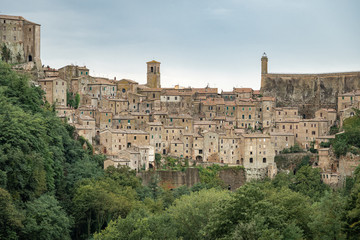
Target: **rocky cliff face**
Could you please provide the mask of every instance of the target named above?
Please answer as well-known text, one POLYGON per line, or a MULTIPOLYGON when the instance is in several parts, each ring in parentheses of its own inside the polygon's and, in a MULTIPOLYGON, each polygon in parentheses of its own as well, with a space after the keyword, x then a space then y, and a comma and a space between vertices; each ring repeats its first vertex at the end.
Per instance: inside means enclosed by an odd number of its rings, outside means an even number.
POLYGON ((311 74, 262 74, 261 87, 261 92, 263 96, 267 96, 276 97, 277 101, 277 107, 290 106, 299 107, 299 114, 306 118, 313 118, 316 110, 323 107, 330 108, 336 108, 337 98, 338 94, 352 91, 360 88, 360 72, 350 72, 346 73, 311 74))

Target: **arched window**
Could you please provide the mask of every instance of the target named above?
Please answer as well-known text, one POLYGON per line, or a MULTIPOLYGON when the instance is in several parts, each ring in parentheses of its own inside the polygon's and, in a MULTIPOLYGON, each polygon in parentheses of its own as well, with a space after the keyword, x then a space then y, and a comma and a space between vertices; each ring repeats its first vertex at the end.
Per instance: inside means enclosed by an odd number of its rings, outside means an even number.
POLYGON ((263 163, 266 163, 266 158, 263 158, 263 163))
POLYGON ((151 68, 151 72, 154 72, 154 68, 152 66, 151 68))

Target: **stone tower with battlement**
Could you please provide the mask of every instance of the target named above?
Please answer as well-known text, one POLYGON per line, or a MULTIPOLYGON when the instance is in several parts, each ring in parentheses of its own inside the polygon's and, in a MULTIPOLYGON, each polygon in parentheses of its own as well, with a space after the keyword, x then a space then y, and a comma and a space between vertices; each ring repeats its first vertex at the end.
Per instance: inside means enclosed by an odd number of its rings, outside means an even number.
POLYGON ((0 44, 1 46, 5 45, 10 51, 10 57, 9 62, 13 63, 36 62, 41 68, 40 51, 40 25, 36 23, 31 22, 20 16, 0 15, 0 44))
POLYGON ((161 87, 160 80, 160 65, 161 63, 154 60, 147 62, 147 86, 151 88, 159 88, 161 87))

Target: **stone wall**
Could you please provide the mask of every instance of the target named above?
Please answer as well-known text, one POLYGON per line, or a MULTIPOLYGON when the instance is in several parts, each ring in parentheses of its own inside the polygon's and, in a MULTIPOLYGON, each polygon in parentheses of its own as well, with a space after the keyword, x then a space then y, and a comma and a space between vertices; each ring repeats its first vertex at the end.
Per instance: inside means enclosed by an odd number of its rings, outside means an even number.
POLYGON ((290 153, 288 154, 280 154, 275 157, 275 162, 279 171, 291 171, 293 172, 298 164, 300 164, 303 159, 305 156, 309 156, 310 158, 310 163, 312 163, 316 160, 317 156, 316 154, 306 153, 290 153))
POLYGON ((170 189, 179 187, 185 185, 189 187, 191 187, 196 184, 200 182, 199 171, 197 168, 187 168, 185 172, 177 171, 152 171, 142 172, 138 173, 138 175, 142 180, 142 184, 144 185, 148 185, 151 181, 151 177, 157 174, 159 175, 160 183, 163 186, 170 189))
POLYGON ((352 91, 356 89, 360 89, 360 72, 348 72, 344 73, 311 74, 273 74, 275 73, 262 74, 261 85, 261 93, 266 96, 276 97, 277 103, 276 102, 277 107, 290 106, 299 107, 299 114, 308 118, 313 118, 316 110, 320 108, 336 108, 337 98, 338 94, 352 91))
POLYGON ((230 185, 232 192, 246 183, 246 178, 245 171, 244 169, 232 168, 228 168, 230 169, 225 169, 220 171, 219 174, 219 178, 223 181, 225 186, 229 186, 230 185))

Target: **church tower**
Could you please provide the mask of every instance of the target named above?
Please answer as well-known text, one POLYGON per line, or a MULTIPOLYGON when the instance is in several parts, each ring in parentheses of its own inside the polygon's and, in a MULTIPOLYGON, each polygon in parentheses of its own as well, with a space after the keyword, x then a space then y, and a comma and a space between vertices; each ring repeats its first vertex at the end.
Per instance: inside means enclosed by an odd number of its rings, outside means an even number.
POLYGON ((160 65, 161 63, 154 60, 147 62, 147 86, 151 88, 161 88, 160 79, 160 65))

